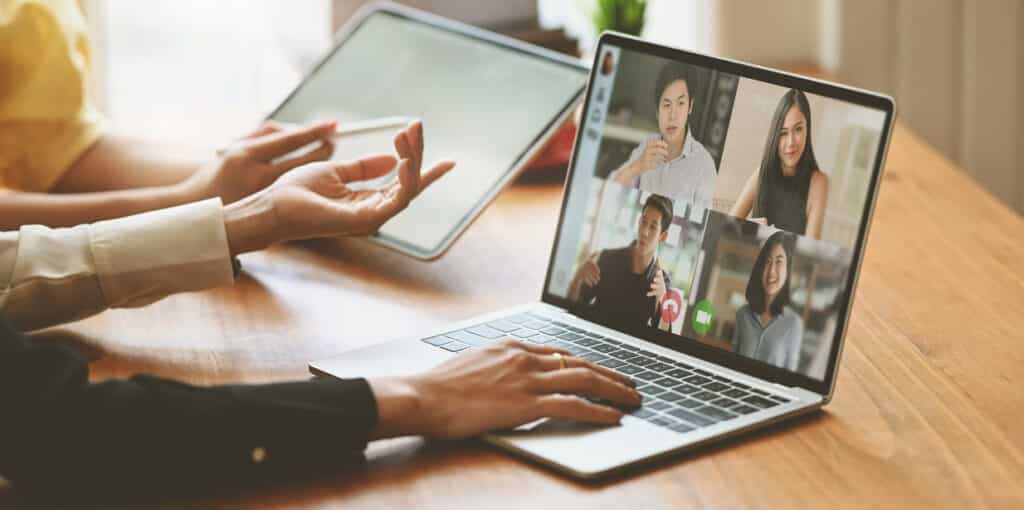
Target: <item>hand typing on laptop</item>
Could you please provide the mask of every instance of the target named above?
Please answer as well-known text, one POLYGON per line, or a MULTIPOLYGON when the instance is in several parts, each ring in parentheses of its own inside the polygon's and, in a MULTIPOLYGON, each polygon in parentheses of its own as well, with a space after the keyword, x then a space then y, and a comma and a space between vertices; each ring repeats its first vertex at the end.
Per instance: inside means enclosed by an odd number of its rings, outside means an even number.
POLYGON ((407 435, 420 435, 448 439, 471 437, 493 430, 512 428, 545 417, 563 418, 600 424, 618 424, 623 416, 622 410, 588 401, 577 394, 629 409, 638 408, 642 400, 631 379, 612 370, 572 356, 568 351, 558 348, 509 340, 478 349, 470 350, 424 373, 406 377, 368 379, 377 402, 379 419, 370 439, 407 435))

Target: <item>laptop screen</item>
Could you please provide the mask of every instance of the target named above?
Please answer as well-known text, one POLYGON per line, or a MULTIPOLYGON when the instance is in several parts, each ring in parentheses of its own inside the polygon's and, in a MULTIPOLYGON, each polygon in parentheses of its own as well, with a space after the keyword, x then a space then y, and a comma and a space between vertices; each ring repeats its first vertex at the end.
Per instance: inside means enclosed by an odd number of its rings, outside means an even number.
MULTIPOLYGON (((751 78, 760 73, 781 76, 758 68, 701 57, 704 67, 680 51, 677 59, 604 40, 599 46, 545 293, 564 302, 573 313, 620 330, 658 338, 669 347, 695 341, 715 350, 824 382, 832 359, 833 344, 842 333, 863 227, 870 216, 870 202, 887 135, 888 111, 778 83, 751 78)), ((822 84, 788 76, 793 81, 822 84)))

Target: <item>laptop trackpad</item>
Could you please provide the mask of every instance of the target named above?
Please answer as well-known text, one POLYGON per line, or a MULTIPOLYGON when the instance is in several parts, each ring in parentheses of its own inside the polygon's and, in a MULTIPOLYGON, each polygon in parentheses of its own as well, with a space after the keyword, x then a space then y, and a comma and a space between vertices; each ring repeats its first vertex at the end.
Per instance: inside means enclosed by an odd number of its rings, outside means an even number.
POLYGON ((619 426, 598 426, 569 420, 555 419, 538 420, 514 430, 486 435, 486 439, 490 442, 519 452, 542 462, 570 472, 577 476, 587 477, 679 447, 686 442, 680 434, 650 424, 628 415, 619 426))
POLYGON ((452 357, 454 353, 429 345, 414 339, 407 339, 387 342, 346 352, 335 358, 315 361, 309 364, 311 372, 322 375, 328 375, 340 378, 398 376, 415 374, 428 370, 452 357))

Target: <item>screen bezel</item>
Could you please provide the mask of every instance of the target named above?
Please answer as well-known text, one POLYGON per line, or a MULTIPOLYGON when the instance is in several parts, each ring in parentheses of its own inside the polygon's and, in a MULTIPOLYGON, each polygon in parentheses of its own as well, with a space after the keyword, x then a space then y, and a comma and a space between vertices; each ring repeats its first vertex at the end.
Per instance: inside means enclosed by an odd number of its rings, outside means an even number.
MULTIPOLYGON (((324 65, 375 15, 386 15, 466 37, 470 39, 544 60, 580 72, 581 77, 586 79, 588 67, 580 61, 553 51, 492 32, 413 8, 384 1, 369 4, 363 7, 335 34, 333 47, 298 83, 267 117, 270 121, 296 96, 310 78, 317 74, 324 65)), ((476 219, 487 205, 495 199, 502 189, 517 177, 544 147, 543 141, 549 139, 568 118, 585 91, 586 80, 582 79, 579 89, 574 92, 538 134, 515 158, 499 179, 484 193, 473 207, 451 227, 447 234, 433 247, 425 247, 413 244, 401 238, 379 233, 366 239, 418 259, 430 262, 442 256, 476 219)))
MULTIPOLYGON (((838 320, 824 379, 820 380, 706 345, 697 340, 651 328, 641 328, 623 332, 676 351, 695 356, 758 378, 790 387, 800 387, 830 398, 835 385, 836 369, 841 353, 862 261, 868 232, 878 193, 878 189, 890 139, 895 111, 893 98, 884 95, 801 76, 786 72, 659 45, 614 32, 604 32, 599 39, 584 100, 583 112, 589 111, 591 98, 589 84, 593 82, 595 69, 606 45, 612 45, 624 50, 647 54, 719 71, 738 76, 843 101, 885 112, 885 118, 862 216, 849 271, 845 296, 838 310, 838 320)), ((587 116, 583 114, 563 189, 562 203, 541 298, 543 302, 568 310, 573 307, 568 299, 550 293, 549 289, 554 269, 556 251, 559 246, 570 187, 575 174, 579 148, 579 138, 586 128, 587 116)))

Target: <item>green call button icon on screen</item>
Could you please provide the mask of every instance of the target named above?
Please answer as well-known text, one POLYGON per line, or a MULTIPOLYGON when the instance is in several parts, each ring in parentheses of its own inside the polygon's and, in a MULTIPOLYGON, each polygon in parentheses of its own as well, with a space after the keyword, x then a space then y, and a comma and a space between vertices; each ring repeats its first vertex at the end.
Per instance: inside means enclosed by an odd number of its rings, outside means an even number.
POLYGON ((695 305, 691 320, 692 327, 697 334, 704 335, 709 331, 714 320, 714 310, 712 304, 706 299, 700 301, 695 305))

